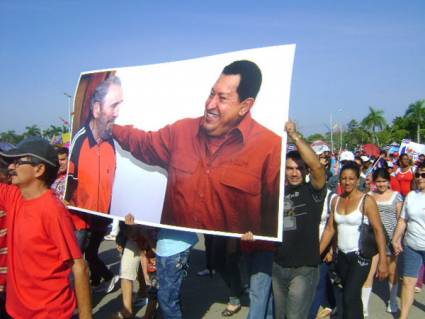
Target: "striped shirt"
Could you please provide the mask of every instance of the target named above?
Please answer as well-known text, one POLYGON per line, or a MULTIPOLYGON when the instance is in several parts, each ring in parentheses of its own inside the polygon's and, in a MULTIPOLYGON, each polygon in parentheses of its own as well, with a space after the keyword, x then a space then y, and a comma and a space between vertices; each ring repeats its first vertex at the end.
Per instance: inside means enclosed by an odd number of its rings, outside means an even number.
POLYGON ((397 192, 393 192, 391 198, 387 201, 380 201, 376 200, 378 207, 382 223, 387 234, 389 239, 392 239, 393 235, 397 222, 397 204, 403 201, 401 194, 397 192))

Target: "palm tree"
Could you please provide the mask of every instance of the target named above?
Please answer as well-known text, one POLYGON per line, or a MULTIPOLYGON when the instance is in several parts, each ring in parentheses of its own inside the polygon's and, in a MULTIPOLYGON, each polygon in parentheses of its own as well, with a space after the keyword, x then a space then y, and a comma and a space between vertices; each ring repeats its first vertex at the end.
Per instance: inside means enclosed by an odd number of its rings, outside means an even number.
POLYGON ((374 142, 379 145, 379 142, 376 133, 376 129, 382 130, 386 125, 386 121, 383 114, 384 114, 383 110, 379 110, 373 107, 369 107, 369 113, 361 122, 362 126, 369 130, 371 129, 374 142))
POLYGON ((425 120, 425 100, 419 100, 414 103, 410 104, 407 110, 406 109, 405 117, 409 119, 411 121, 416 124, 417 138, 417 143, 421 144, 420 143, 420 127, 421 123, 425 120))
POLYGON ((50 139, 61 134, 62 132, 62 127, 60 126, 50 125, 50 127, 45 130, 43 130, 43 136, 46 138, 50 139))
POLYGON ((10 131, 0 133, 0 141, 9 143, 14 144, 16 144, 22 140, 23 136, 18 134, 13 130, 8 130, 10 131))
POLYGON ((42 136, 40 128, 36 125, 31 125, 33 126, 27 126, 25 127, 26 131, 25 130, 24 135, 25 137, 34 136, 42 136))

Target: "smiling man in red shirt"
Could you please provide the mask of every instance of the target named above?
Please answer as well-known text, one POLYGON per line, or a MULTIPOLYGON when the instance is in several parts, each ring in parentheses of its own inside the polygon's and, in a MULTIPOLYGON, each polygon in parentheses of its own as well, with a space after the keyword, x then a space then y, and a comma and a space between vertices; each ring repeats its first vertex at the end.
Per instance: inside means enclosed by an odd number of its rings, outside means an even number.
POLYGON ((250 61, 243 60, 234 62, 224 68, 206 100, 203 117, 191 119, 182 119, 155 132, 147 132, 128 126, 113 125, 113 135, 124 150, 130 151, 134 157, 147 164, 160 166, 169 171, 161 223, 194 228, 241 233, 252 231, 255 235, 277 236, 278 189, 281 151, 281 137, 261 125, 252 118, 250 111, 253 106, 262 81, 261 72, 257 65, 250 61))
POLYGON ((78 302, 79 314, 80 318, 92 318, 91 311, 91 296, 86 265, 83 259, 74 234, 74 229, 69 214, 63 203, 59 201, 50 187, 57 175, 58 165, 57 154, 53 147, 45 140, 41 138, 28 138, 17 145, 17 148, 7 152, 0 152, 0 156, 10 162, 9 169, 12 185, 0 184, 0 205, 7 211, 8 249, 7 297, 6 304, 8 313, 15 319, 45 319, 49 318, 64 319, 71 318, 78 302), (71 285, 70 277, 72 271, 75 281, 75 292, 71 285))

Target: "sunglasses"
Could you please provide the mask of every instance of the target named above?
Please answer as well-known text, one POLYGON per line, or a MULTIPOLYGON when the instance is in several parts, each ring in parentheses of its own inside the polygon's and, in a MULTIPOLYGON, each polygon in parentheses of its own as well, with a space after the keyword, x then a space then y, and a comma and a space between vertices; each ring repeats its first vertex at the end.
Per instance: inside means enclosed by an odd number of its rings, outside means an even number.
POLYGON ((417 178, 422 177, 420 178, 425 178, 425 173, 415 173, 415 177, 417 178))
POLYGON ((39 164, 39 163, 32 160, 25 160, 21 159, 17 159, 13 161, 13 164, 17 167, 23 165, 30 165, 34 166, 39 164))

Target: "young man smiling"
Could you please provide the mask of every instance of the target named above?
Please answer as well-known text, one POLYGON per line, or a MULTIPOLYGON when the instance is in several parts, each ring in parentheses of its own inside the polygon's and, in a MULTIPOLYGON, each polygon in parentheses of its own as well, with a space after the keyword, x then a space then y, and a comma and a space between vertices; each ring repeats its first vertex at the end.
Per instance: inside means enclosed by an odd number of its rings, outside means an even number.
POLYGON ((6 152, 0 152, 0 156, 9 162, 9 170, 12 185, 0 184, 0 205, 5 207, 7 212, 8 248, 7 298, 6 305, 8 313, 15 319, 34 319, 51 318, 66 319, 71 318, 78 303, 80 318, 92 318, 91 311, 91 297, 88 279, 88 272, 75 237, 72 223, 68 212, 63 204, 57 199, 50 186, 56 177, 58 169, 57 153, 47 141, 41 138, 28 138, 17 145, 17 148, 6 152), (70 278, 71 270, 75 280, 75 293, 71 286, 70 278))

